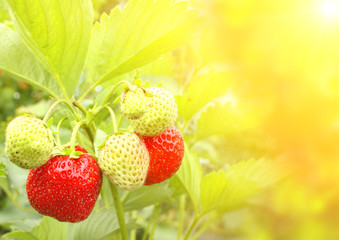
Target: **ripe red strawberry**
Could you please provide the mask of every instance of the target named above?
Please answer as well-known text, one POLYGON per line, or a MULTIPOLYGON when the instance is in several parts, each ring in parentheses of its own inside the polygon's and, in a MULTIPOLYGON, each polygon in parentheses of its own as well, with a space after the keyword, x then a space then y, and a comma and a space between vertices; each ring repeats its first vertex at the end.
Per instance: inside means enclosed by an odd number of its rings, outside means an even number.
POLYGON ((74 150, 84 152, 77 158, 71 158, 67 155, 61 155, 53 157, 46 163, 42 166, 38 168, 30 170, 27 180, 26 190, 30 204, 41 214, 53 217, 62 222, 78 222, 86 219, 91 212, 94 206, 102 185, 102 174, 97 163, 93 157, 86 153, 86 150, 77 145, 74 150))
POLYGON ((182 160, 184 155, 184 142, 181 134, 178 129, 172 126, 158 136, 152 137, 147 137, 143 138, 150 156, 150 162, 148 171, 146 179, 144 185, 150 185, 161 182, 169 178, 175 174, 181 165, 182 160))

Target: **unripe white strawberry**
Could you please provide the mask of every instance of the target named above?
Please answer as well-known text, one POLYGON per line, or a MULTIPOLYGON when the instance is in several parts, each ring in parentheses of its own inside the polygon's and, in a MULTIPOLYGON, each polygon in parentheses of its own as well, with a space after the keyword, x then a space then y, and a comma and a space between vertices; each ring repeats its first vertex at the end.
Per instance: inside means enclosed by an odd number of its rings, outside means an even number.
POLYGON ((131 118, 129 119, 132 129, 137 133, 143 136, 157 136, 163 132, 175 123, 177 116, 177 106, 174 98, 172 94, 166 89, 157 87, 147 89, 147 91, 151 96, 146 98, 146 102, 147 110, 141 117, 137 118, 131 118))
POLYGON ((48 161, 52 153, 54 145, 54 141, 53 136, 51 131, 43 122, 43 121, 31 115, 22 115, 12 120, 7 127, 6 132, 6 143, 5 150, 6 154, 10 160, 21 168, 30 169, 36 168, 41 166, 48 161))
POLYGON ((130 89, 125 92, 122 97, 121 102, 121 111, 124 115, 126 117, 130 119, 133 119, 141 117, 147 110, 147 105, 145 104, 147 101, 147 95, 145 94, 145 90, 136 86, 135 85, 135 89, 130 89))
POLYGON ((99 154, 98 161, 99 166, 106 177, 116 186, 121 189, 130 191, 141 187, 144 183, 148 171, 149 161, 149 155, 144 142, 135 134, 125 133, 110 136, 107 140, 104 147, 99 154))

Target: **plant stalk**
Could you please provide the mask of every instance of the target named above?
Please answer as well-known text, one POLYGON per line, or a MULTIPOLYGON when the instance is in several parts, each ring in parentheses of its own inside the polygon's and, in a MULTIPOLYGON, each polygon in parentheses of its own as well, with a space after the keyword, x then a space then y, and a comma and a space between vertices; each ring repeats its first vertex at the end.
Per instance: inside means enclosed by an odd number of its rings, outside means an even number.
POLYGON ((110 206, 111 208, 111 205, 109 200, 111 200, 111 195, 109 195, 109 188, 110 188, 109 184, 109 180, 105 177, 104 176, 102 186, 102 190, 100 192, 101 197, 105 207, 107 210, 110 206))
POLYGON ((182 195, 179 200, 179 213, 178 226, 177 239, 180 240, 181 240, 182 236, 184 221, 184 213, 186 202, 186 196, 184 195, 182 195))
POLYGON ((117 126, 119 128, 123 119, 123 115, 121 113, 118 121, 117 126))
POLYGON ((202 216, 203 215, 198 215, 200 216, 195 216, 194 219, 190 225, 190 226, 184 237, 184 240, 188 240, 193 231, 198 223, 202 216))
POLYGON ((112 194, 114 201, 119 224, 122 240, 128 240, 128 233, 125 221, 123 208, 117 188, 110 182, 110 186, 112 194))
POLYGON ((65 118, 62 118, 59 122, 57 126, 57 145, 61 146, 59 145, 61 145, 60 136, 60 128, 63 121, 67 119, 67 117, 63 117, 65 118))
POLYGON ((156 223, 158 219, 158 216, 160 212, 160 205, 158 204, 159 205, 154 205, 153 209, 152 214, 148 223, 143 234, 142 240, 144 240, 149 239, 149 240, 153 238, 156 223), (147 239, 147 235, 149 234, 149 236, 147 239))
POLYGON ((72 133, 70 145, 70 148, 73 152, 74 150, 76 137, 80 127, 81 127, 81 125, 85 124, 85 121, 81 121, 77 123, 74 128, 72 133))
POLYGON ((154 234, 155 230, 158 220, 159 214, 160 216, 160 211, 161 209, 160 204, 157 204, 155 207, 155 216, 153 218, 152 227, 150 233, 149 239, 152 240, 154 238, 154 234))
MULTIPOLYGON (((102 78, 100 79, 91 85, 89 88, 78 100, 80 102, 97 86, 102 82, 102 78)), ((106 98, 103 105, 108 101, 111 95, 114 91, 121 83, 125 83, 130 84, 129 82, 125 81, 121 81, 117 83, 110 92, 108 96, 106 98)))
POLYGON ((0 186, 0 189, 2 189, 10 200, 11 200, 16 207, 21 210, 25 212, 36 214, 37 214, 39 213, 34 210, 29 208, 26 208, 20 205, 21 204, 17 201, 17 197, 13 196, 13 195, 7 188, 3 187, 0 186))
MULTIPOLYGON (((87 121, 85 126, 84 127, 85 130, 91 142, 93 143, 94 141, 95 136, 94 135, 95 129, 95 125, 93 121, 92 123, 92 119, 89 121, 87 121)), ((82 112, 85 117, 86 118, 87 118, 87 114, 88 112, 81 103, 77 101, 73 101, 72 104, 76 107, 82 112)), ((92 143, 93 150, 95 153, 95 147, 92 143)))
POLYGON ((107 104, 109 100, 111 97, 111 96, 118 87, 122 84, 127 84, 128 86, 132 86, 130 85, 132 84, 127 81, 123 81, 125 80, 118 82, 111 90, 105 99, 102 105, 103 105, 107 104))
POLYGON ((85 106, 81 105, 78 101, 73 101, 72 104, 80 110, 84 115, 86 118, 87 110, 83 107, 85 106))
POLYGON ((105 108, 107 108, 111 116, 111 118, 112 120, 114 133, 116 133, 118 130, 116 119, 114 111, 108 106, 105 106, 105 108))
POLYGON ((71 240, 71 223, 67 223, 67 240, 71 240))
MULTIPOLYGON (((137 229, 133 229, 132 231, 131 229, 130 236, 130 240, 136 240, 137 233, 137 229)), ((132 211, 131 215, 133 219, 136 218, 137 218, 137 211, 132 211)))
POLYGON ((52 114, 54 109, 58 104, 63 103, 73 112, 71 113, 75 113, 74 109, 73 108, 67 101, 63 99, 58 99, 60 100, 55 101, 50 107, 44 117, 43 122, 46 123, 47 123, 48 120, 52 114))

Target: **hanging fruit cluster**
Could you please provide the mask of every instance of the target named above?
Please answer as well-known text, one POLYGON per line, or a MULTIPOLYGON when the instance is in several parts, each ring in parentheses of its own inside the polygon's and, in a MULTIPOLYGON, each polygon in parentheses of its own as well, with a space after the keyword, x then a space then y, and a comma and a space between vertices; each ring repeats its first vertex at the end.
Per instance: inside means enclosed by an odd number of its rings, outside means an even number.
POLYGON ((180 167, 184 154, 184 142, 181 134, 174 125, 177 117, 177 107, 173 95, 166 89, 159 87, 145 88, 139 84, 133 85, 129 84, 121 96, 121 113, 130 123, 129 131, 123 132, 115 132, 109 135, 96 156, 91 155, 83 148, 75 143, 77 132, 84 121, 79 121, 74 128, 70 144, 65 146, 55 143, 53 134, 46 123, 48 116, 41 120, 31 115, 24 115, 17 117, 9 123, 6 132, 6 153, 10 160, 21 168, 30 169, 26 187, 28 199, 33 208, 42 214, 53 217, 60 221, 78 222, 87 218, 93 209, 100 192, 104 175, 117 187, 123 190, 131 191, 139 188, 144 185, 150 185, 162 182, 174 175, 180 167))

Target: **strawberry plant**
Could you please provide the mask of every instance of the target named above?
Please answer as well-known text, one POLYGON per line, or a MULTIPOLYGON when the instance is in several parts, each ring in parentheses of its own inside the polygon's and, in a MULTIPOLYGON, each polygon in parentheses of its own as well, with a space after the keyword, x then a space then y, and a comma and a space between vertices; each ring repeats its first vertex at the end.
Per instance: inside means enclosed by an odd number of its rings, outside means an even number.
POLYGON ((131 0, 113 8, 108 14, 103 13, 98 21, 94 22, 94 10, 91 0, 33 0, 29 2, 21 0, 5 0, 6 11, 11 18, 0 25, 0 69, 10 75, 13 79, 27 82, 50 96, 49 101, 41 102, 25 109, 26 115, 20 115, 9 122, 6 132, 5 157, 1 156, 0 174, 0 186, 15 209, 16 214, 9 214, 5 224, 1 224, 6 231, 2 239, 154 239, 161 214, 175 211, 175 232, 177 239, 197 239, 208 227, 211 221, 245 205, 249 199, 281 178, 276 163, 263 159, 247 159, 217 168, 205 165, 201 145, 205 147, 212 143, 211 137, 220 134, 233 134, 255 128, 255 119, 241 108, 234 107, 227 98, 231 84, 226 72, 217 70, 218 66, 200 61, 185 61, 183 55, 193 48, 192 52, 199 51, 198 43, 204 20, 198 11, 188 6, 188 2, 165 0, 131 0))

